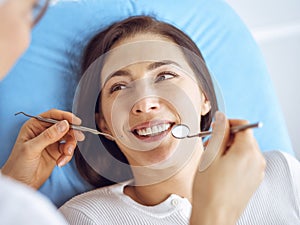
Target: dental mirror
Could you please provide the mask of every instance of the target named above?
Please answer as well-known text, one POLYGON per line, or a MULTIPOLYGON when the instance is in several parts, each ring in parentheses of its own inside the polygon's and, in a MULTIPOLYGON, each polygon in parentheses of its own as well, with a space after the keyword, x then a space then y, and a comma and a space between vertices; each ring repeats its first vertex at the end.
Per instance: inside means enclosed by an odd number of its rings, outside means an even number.
MULTIPOLYGON (((212 134, 212 131, 206 131, 198 133, 193 135, 189 135, 190 130, 188 126, 184 124, 178 124, 173 127, 171 132, 173 137, 177 138, 178 139, 190 138, 197 137, 204 137, 212 134)), ((246 129, 253 128, 258 128, 262 127, 263 124, 260 122, 256 122, 258 123, 253 123, 244 125, 236 126, 230 128, 230 133, 232 134, 246 129)))

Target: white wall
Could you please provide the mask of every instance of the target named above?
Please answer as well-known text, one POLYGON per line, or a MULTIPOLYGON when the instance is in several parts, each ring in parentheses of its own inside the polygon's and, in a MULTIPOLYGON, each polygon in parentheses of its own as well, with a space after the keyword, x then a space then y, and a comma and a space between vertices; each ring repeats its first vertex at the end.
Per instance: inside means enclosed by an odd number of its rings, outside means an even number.
POLYGON ((261 49, 273 82, 287 125, 289 133, 296 156, 300 159, 300 0, 227 0, 228 4, 236 11, 248 27, 259 45, 261 49))

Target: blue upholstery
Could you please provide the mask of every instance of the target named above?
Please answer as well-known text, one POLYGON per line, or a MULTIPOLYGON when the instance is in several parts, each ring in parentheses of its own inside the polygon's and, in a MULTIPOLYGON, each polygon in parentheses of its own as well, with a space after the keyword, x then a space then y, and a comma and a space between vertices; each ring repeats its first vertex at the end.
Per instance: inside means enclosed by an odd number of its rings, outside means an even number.
MULTIPOLYGON (((0 84, 0 141, 1 145, 0 158, 0 166, 5 162, 13 145, 19 129, 26 118, 22 116, 14 116, 14 112, 23 111, 32 114, 38 114, 53 108, 72 110, 72 96, 75 84, 74 74, 71 69, 72 59, 71 55, 79 54, 80 50, 78 43, 87 41, 89 34, 113 22, 130 16, 143 14, 155 16, 159 19, 172 23, 186 32, 197 43, 203 54, 212 73, 218 81, 223 92, 228 117, 245 118, 252 122, 259 121, 264 122, 264 127, 254 131, 262 151, 279 149, 293 154, 291 145, 281 111, 278 104, 269 75, 259 49, 242 21, 224 1, 218 0, 188 0, 184 1, 170 0, 83 0, 79 1, 62 1, 51 7, 44 18, 33 31, 31 46, 8 76, 0 84)), ((74 162, 62 168, 56 168, 51 177, 43 186, 40 191, 46 195, 58 206, 74 195, 90 188, 80 177, 76 171, 74 162)))

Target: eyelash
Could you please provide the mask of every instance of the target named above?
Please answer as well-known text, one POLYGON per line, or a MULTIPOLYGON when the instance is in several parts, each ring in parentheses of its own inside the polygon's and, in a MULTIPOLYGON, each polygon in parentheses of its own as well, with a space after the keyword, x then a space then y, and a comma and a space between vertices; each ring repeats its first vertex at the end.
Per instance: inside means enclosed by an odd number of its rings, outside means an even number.
MULTIPOLYGON (((172 79, 179 76, 179 75, 173 72, 169 71, 165 71, 160 73, 156 76, 155 83, 160 82, 166 80, 172 79), (166 78, 162 80, 159 79, 165 76, 166 75, 170 75, 173 77, 166 78)), ((120 83, 115 83, 110 89, 109 91, 110 93, 111 94, 115 92, 124 89, 122 88, 126 88, 126 84, 122 82, 118 82, 120 83)))
POLYGON ((110 94, 112 94, 114 92, 118 91, 122 89, 122 87, 126 86, 127 85, 121 82, 118 83, 115 83, 110 89, 110 94))
POLYGON ((173 72, 169 71, 165 71, 159 74, 158 75, 155 80, 155 83, 165 80, 172 79, 179 76, 179 75, 173 72), (158 79, 162 77, 166 75, 170 75, 173 77, 162 79, 164 80, 160 80, 158 79))

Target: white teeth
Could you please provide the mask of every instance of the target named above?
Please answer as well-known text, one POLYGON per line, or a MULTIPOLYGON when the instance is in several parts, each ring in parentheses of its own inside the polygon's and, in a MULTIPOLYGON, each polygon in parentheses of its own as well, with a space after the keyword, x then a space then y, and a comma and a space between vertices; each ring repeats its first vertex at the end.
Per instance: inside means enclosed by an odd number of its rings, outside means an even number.
POLYGON ((141 136, 152 136, 157 135, 157 134, 165 131, 168 130, 171 125, 169 124, 159 124, 161 125, 156 125, 150 128, 150 127, 143 129, 136 130, 137 134, 141 136))
POLYGON ((159 130, 158 126, 153 126, 155 127, 152 127, 151 131, 152 129, 152 133, 158 133, 159 131, 159 130))
POLYGON ((164 123, 163 126, 158 126, 160 127, 154 126, 158 128, 155 130, 157 130, 156 133, 157 133, 161 132, 165 130, 164 127, 165 129, 164 123))
POLYGON ((141 135, 146 135, 146 130, 144 129, 140 130, 139 130, 138 134, 141 135))

